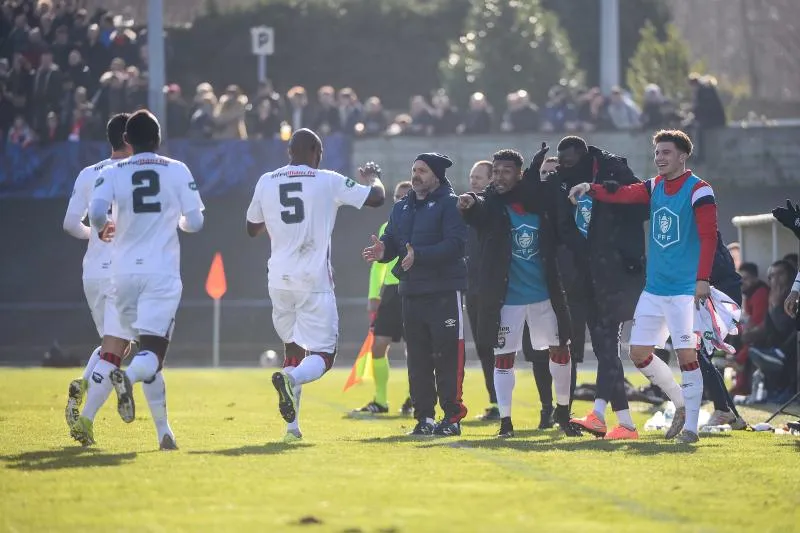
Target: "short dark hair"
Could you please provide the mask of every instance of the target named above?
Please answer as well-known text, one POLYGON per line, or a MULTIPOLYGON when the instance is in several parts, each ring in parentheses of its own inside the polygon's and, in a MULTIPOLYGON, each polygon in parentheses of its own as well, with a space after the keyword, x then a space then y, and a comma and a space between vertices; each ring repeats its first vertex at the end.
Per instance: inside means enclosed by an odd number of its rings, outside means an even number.
POLYGON ((558 152, 563 151, 569 148, 573 148, 578 151, 582 153, 588 151, 588 147, 586 142, 583 138, 576 136, 567 136, 562 138, 557 147, 558 152))
POLYGON ((782 259, 794 265, 798 265, 798 261, 800 258, 798 254, 799 253, 787 253, 782 259))
POLYGON ((150 111, 144 109, 135 112, 127 120, 125 131, 127 141, 136 152, 155 151, 161 143, 160 126, 156 118, 150 111))
POLYGON ((796 274, 796 269, 787 261, 783 259, 775 261, 771 266, 771 267, 784 269, 788 277, 792 277, 796 274))
POLYGON ((757 278, 759 275, 759 271, 758 267, 755 263, 749 262, 742 262, 739 267, 739 272, 743 272, 757 278))
POLYGON ((124 135, 127 121, 130 117, 130 113, 120 113, 111 117, 107 124, 106 131, 108 141, 114 151, 120 150, 125 147, 124 135))
POLYGON ((514 163, 517 167, 521 169, 524 164, 524 160, 521 154, 515 150, 509 149, 503 149, 498 151, 493 154, 493 162, 502 161, 509 161, 514 163))
POLYGON ((693 145, 691 140, 687 134, 680 130, 660 130, 653 136, 653 145, 662 142, 672 142, 681 151, 689 155, 691 155, 693 151, 693 145))

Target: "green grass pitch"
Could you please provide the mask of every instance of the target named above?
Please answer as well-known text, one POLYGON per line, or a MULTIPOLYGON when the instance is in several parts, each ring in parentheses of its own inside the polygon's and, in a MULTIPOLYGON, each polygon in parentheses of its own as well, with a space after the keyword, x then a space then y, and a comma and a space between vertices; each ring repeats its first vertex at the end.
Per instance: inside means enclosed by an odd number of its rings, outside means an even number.
MULTIPOLYGON (((741 531, 786 533, 800 529, 800 439, 792 436, 745 432, 712 434, 696 446, 680 446, 648 432, 637 442, 602 442, 589 437, 568 440, 556 430, 534 431, 540 405, 528 366, 518 369, 514 413, 517 438, 502 442, 493 437, 495 426, 473 421, 486 402, 479 370, 468 370, 464 397, 471 410, 461 438, 412 440, 404 436, 412 421, 398 416, 357 420, 346 417, 347 410, 365 403, 371 396, 371 383, 341 393, 347 369, 335 370, 303 390, 301 424, 306 440, 289 446, 280 442, 284 430, 267 370, 166 370, 169 413, 180 451, 159 453, 147 406, 137 385, 137 421, 127 426, 118 418, 112 396, 95 423, 96 446, 85 450, 69 439, 63 415, 67 386, 77 370, 2 370, 0 397, 0 531, 199 531, 474 532, 722 532, 741 531)), ((393 371, 389 398, 394 412, 404 397, 404 370, 393 371)), ((635 420, 641 428, 648 415, 637 411, 635 420)), ((574 411, 583 414, 590 404, 577 402, 574 411)))

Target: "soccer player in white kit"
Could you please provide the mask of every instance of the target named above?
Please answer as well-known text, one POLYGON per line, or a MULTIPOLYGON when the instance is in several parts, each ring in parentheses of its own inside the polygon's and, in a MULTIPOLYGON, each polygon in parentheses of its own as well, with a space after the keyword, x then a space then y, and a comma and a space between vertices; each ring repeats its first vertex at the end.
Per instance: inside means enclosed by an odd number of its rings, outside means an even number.
POLYGON ((262 176, 257 183, 246 217, 248 235, 254 237, 266 231, 271 239, 271 256, 268 263, 268 287, 273 309, 272 315, 274 327, 285 345, 284 371, 273 373, 272 382, 279 395, 279 411, 288 425, 284 441, 291 442, 302 438, 298 422, 299 402, 302 385, 319 379, 333 364, 337 345, 338 319, 330 261, 331 235, 339 205, 349 205, 360 209, 363 205, 378 207, 384 203, 385 190, 377 174, 366 174, 360 169, 360 183, 332 171, 318 169, 323 149, 319 138, 312 130, 300 129, 293 134, 289 144, 290 164, 262 176))
MULTIPOLYGON (((111 146, 111 154, 109 158, 84 168, 77 177, 66 212, 63 224, 64 231, 78 239, 89 241, 83 261, 83 286, 87 302, 98 333, 102 340, 100 345, 92 353, 81 378, 73 380, 69 386, 65 418, 71 433, 74 425, 80 415, 80 408, 87 390, 90 386, 90 378, 102 381, 102 377, 93 375, 94 366, 100 360, 101 354, 107 353, 115 357, 122 357, 129 345, 129 340, 106 334, 106 330, 119 331, 119 320, 113 300, 110 265, 111 257, 111 245, 105 242, 83 222, 88 212, 92 191, 102 169, 131 155, 131 150, 123 138, 125 127, 129 114, 121 113, 112 117, 107 124, 106 130, 108 142, 111 146)), ((92 420, 95 413, 90 413, 92 420)))
MULTIPOLYGON (((159 122, 149 111, 142 110, 133 114, 126 123, 125 139, 132 148, 134 155, 103 170, 95 186, 88 216, 94 230, 103 233, 110 223, 107 213, 111 204, 117 220, 112 251, 112 280, 121 329, 117 336, 136 339, 140 347, 124 373, 119 369, 120 361, 102 357, 93 371, 101 376, 106 387, 100 392, 96 386, 89 389, 87 405, 94 400, 93 395, 102 403, 108 396, 112 384, 117 393, 119 414, 125 422, 132 422, 136 416, 131 384, 142 381, 155 424, 161 449, 176 449, 175 438, 167 420, 164 379, 161 372, 182 291, 180 272, 180 248, 177 231, 196 232, 203 228, 203 206, 192 174, 184 163, 157 154, 161 139, 159 122)), ((77 425, 91 429, 91 422, 81 415, 77 425)))

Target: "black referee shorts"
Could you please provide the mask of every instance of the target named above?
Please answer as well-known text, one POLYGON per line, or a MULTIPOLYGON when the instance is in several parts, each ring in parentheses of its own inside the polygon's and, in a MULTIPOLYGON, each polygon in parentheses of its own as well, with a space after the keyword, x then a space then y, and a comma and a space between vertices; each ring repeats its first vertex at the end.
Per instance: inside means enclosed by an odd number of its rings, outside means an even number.
POLYGON ((375 336, 391 337, 392 342, 400 342, 403 338, 402 300, 398 292, 398 285, 385 285, 382 290, 381 299, 373 326, 373 332, 375 336))

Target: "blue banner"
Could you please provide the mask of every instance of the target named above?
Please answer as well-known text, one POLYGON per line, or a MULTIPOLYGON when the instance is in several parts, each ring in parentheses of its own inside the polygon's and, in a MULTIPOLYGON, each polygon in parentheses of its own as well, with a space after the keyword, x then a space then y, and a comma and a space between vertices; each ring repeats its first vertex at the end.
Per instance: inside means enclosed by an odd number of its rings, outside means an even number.
MULTIPOLYGON (((221 195, 238 189, 250 192, 261 175, 288 163, 287 143, 277 140, 242 141, 234 140, 217 141, 213 140, 173 140, 163 146, 160 153, 184 162, 192 172, 200 188, 201 195, 210 196, 221 195)), ((108 157, 109 147, 105 142, 64 142, 42 147, 34 146, 23 148, 9 144, 0 158, 0 199, 13 198, 56 198, 69 196, 78 173, 85 167, 108 157)), ((351 170, 352 138, 342 135, 333 135, 323 139, 324 150, 323 167, 348 175, 351 170)))

